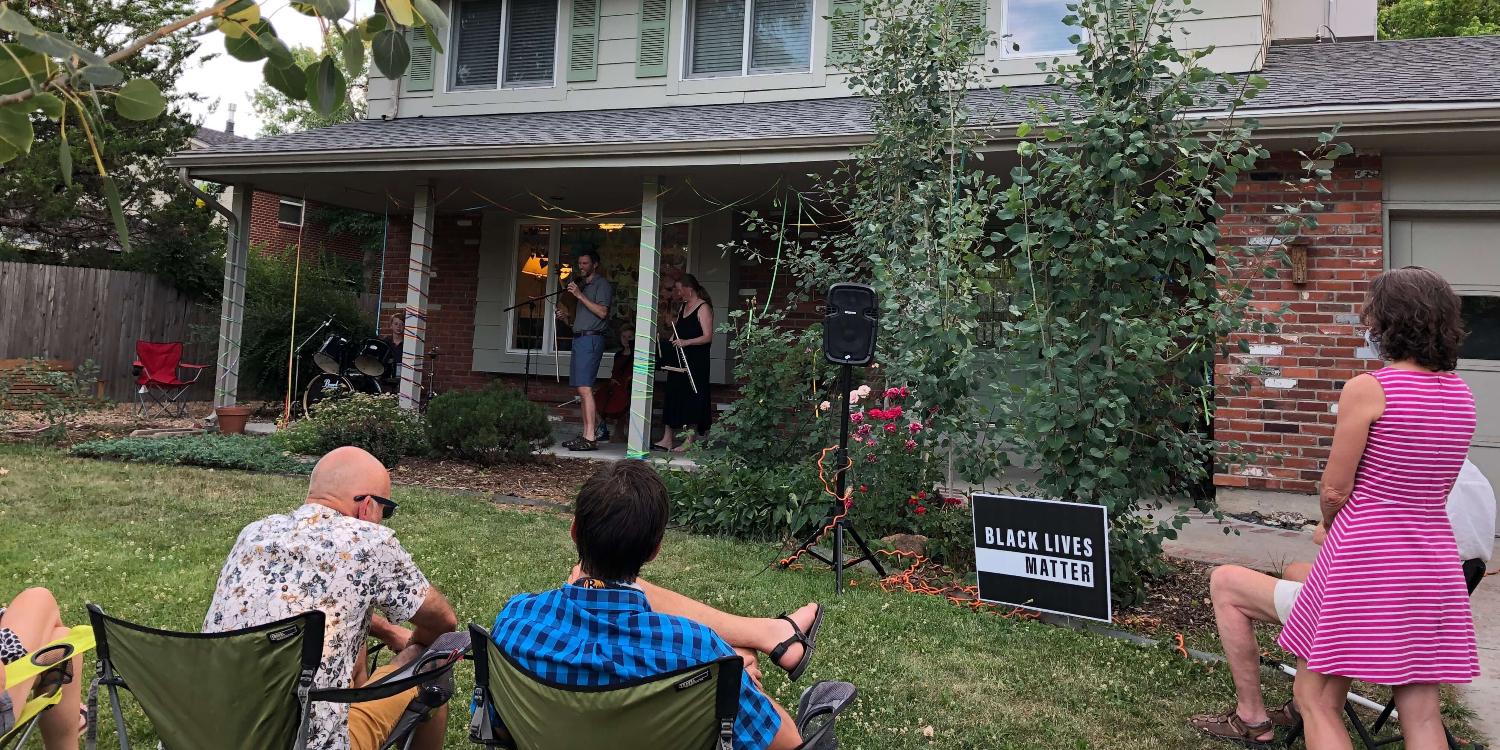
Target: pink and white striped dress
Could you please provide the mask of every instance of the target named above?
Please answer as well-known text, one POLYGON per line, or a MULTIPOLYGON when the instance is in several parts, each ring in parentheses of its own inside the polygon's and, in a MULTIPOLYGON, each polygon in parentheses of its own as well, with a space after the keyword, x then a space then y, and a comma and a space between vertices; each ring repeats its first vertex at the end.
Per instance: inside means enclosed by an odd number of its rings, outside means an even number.
POLYGON ((1447 495, 1460 471, 1476 426, 1475 404, 1468 386, 1454 373, 1417 372, 1387 367, 1372 374, 1384 390, 1385 410, 1371 426, 1350 499, 1336 517, 1278 643, 1307 662, 1311 671, 1388 685, 1471 682, 1479 673, 1473 621, 1455 538, 1445 511, 1447 495))

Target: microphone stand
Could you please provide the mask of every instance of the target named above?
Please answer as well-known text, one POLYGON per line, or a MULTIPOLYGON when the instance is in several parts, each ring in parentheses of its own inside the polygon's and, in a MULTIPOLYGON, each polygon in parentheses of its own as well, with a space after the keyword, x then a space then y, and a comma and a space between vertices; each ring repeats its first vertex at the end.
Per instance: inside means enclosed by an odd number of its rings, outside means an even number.
MULTIPOLYGON (((537 303, 559 296, 566 291, 566 286, 560 284, 559 290, 549 293, 531 297, 516 304, 506 308, 502 312, 507 314, 523 306, 527 307, 528 317, 535 318, 535 307, 537 303)), ((529 395, 529 385, 531 370, 532 353, 535 347, 528 342, 526 350, 523 383, 523 394, 529 395)), ((545 339, 540 334, 537 339, 545 339)), ((545 328, 545 320, 542 324, 545 328)))

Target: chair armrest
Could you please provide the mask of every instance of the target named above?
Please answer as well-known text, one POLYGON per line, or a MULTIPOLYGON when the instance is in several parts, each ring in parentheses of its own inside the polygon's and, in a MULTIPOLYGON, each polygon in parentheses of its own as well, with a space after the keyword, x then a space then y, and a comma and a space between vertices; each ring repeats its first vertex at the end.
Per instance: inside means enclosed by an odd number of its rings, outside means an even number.
POLYGON ((196 383, 201 376, 204 370, 208 368, 208 365, 204 365, 184 363, 179 363, 177 367, 193 371, 191 379, 185 382, 196 383))
POLYGON ((179 363, 179 367, 193 369, 202 370, 212 366, 209 365, 193 364, 185 363, 179 363))
POLYGON ((377 700, 401 693, 409 689, 433 683, 450 675, 454 667, 469 648, 470 640, 467 633, 455 632, 442 635, 419 657, 404 667, 358 688, 326 688, 313 690, 310 697, 314 701, 340 703, 356 703, 377 700))

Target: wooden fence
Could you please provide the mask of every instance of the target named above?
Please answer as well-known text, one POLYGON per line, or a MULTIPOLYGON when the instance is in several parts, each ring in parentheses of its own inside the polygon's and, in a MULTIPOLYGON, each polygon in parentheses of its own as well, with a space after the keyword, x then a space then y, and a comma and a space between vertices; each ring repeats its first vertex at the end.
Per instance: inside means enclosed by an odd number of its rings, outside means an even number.
MULTIPOLYGON (((185 344, 184 361, 212 365, 215 361, 218 309, 187 298, 153 276, 146 273, 7 262, 0 262, 0 359, 41 357, 97 365, 104 395, 118 401, 133 400, 136 387, 131 371, 136 340, 181 341, 185 344)), ((208 369, 186 399, 211 400, 214 370, 208 369)))

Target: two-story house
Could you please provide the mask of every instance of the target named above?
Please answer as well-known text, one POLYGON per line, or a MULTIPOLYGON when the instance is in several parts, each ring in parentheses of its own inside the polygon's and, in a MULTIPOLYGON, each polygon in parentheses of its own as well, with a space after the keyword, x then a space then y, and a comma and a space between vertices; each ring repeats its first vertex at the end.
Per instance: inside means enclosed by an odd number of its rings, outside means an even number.
MULTIPOLYGON (((534 397, 565 399, 551 375, 568 353, 567 331, 554 327, 553 302, 514 306, 555 289, 555 270, 581 248, 599 249, 618 289, 617 312, 649 343, 656 317, 653 292, 665 264, 697 274, 722 314, 773 294, 771 269, 722 254, 719 244, 744 237, 740 216, 784 196, 804 235, 824 231, 816 217, 801 213, 790 187, 805 186, 807 173, 827 173, 871 132, 865 102, 851 95, 841 61, 859 34, 858 4, 835 0, 446 0, 452 31, 442 53, 416 43, 411 70, 400 80, 371 81, 368 121, 186 152, 174 160, 197 178, 268 191, 389 215, 384 304, 407 310, 406 364, 416 373, 426 346, 442 346, 434 377, 446 389, 521 377, 530 362, 534 397)), ((1274 224, 1282 174, 1300 167, 1293 152, 1336 123, 1359 152, 1338 164, 1321 226, 1294 243, 1306 266, 1261 284, 1265 312, 1289 304, 1278 334, 1254 337, 1251 353, 1219 364, 1222 372, 1252 363, 1264 366, 1247 390, 1221 386, 1216 433, 1262 452, 1260 464, 1229 468, 1215 479, 1223 489, 1311 492, 1331 440, 1338 387, 1373 364, 1356 317, 1366 281, 1387 267, 1418 263, 1445 273, 1462 295, 1471 337, 1460 366, 1482 403, 1475 454, 1492 478, 1500 476, 1500 82, 1492 74, 1500 57, 1500 38, 1375 41, 1376 0, 1198 0, 1202 11, 1179 30, 1183 45, 1215 48, 1208 62, 1218 70, 1262 73, 1271 85, 1246 111, 1262 122, 1261 138, 1278 155, 1238 187, 1223 225, 1229 242, 1253 242, 1274 224)), ((1030 96, 1046 91, 1035 63, 1068 50, 1065 0, 983 0, 981 19, 994 36, 1011 41, 984 50, 987 86, 968 96, 988 141, 987 168, 1004 175, 1015 162, 1013 135, 1030 96)), ((233 392, 237 343, 234 313, 243 289, 238 250, 229 255, 219 386, 233 392)), ((714 380, 728 381, 733 357, 721 339, 714 348, 714 380)), ((632 447, 643 448, 644 417, 638 416, 632 447)))

